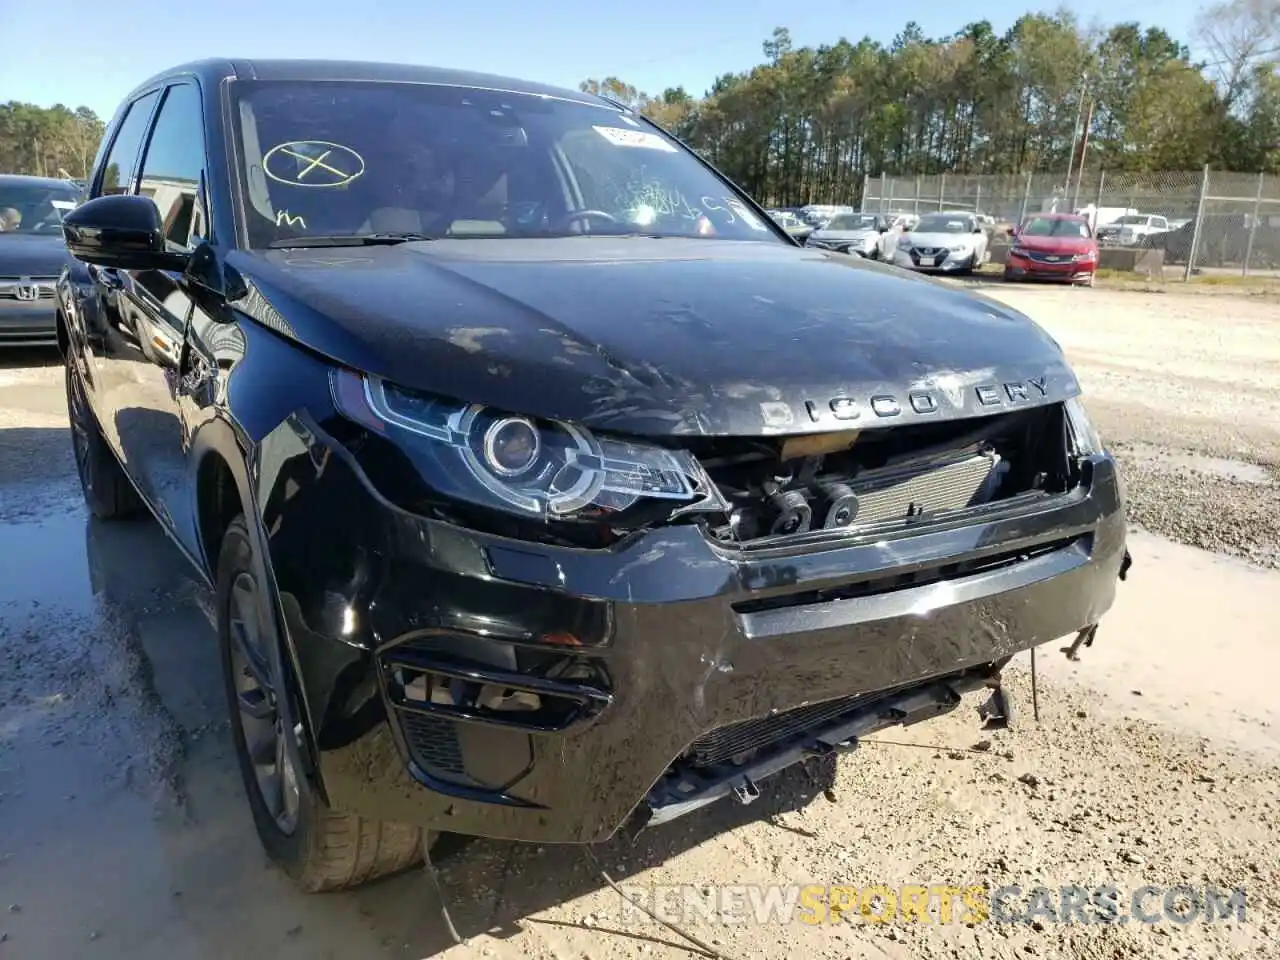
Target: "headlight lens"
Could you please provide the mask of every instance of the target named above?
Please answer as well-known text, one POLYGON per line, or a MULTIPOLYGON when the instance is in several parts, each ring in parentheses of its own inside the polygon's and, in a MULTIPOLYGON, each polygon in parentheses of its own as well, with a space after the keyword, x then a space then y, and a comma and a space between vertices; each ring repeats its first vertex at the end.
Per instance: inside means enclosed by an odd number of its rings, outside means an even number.
POLYGON ((509 414, 478 404, 465 404, 400 389, 380 379, 336 368, 331 374, 334 401, 343 415, 382 435, 397 432, 413 435, 406 445, 429 485, 443 495, 536 518, 568 518, 574 515, 624 511, 643 500, 668 501, 674 510, 682 504, 718 509, 724 506, 694 457, 686 452, 610 437, 598 437, 576 425, 509 414))
POLYGON ((914 245, 912 239, 908 236, 904 236, 898 239, 898 248, 904 250, 909 250, 914 245))
POLYGON ((1104 447, 1100 436, 1085 410, 1081 397, 1077 395, 1067 400, 1064 404, 1076 452, 1085 456, 1104 452, 1104 447))

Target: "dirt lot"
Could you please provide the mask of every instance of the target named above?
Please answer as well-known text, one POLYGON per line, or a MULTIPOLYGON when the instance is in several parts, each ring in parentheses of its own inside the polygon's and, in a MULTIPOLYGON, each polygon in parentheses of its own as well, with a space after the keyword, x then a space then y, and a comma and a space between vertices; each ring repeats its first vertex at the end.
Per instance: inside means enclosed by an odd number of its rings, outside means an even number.
MULTIPOLYGON (((719 808, 598 852, 606 868, 624 887, 657 900, 654 885, 686 884, 663 900, 719 905, 717 917, 669 913, 719 953, 733 958, 976 957, 1280 957, 1280 571, 1280 302, 1255 298, 992 287, 985 290, 1035 317, 1063 344, 1084 381, 1088 405, 1108 443, 1122 456, 1132 505, 1134 568, 1092 649, 1070 664, 1052 643, 1039 656, 1041 722, 1033 723, 1025 661, 1017 674, 1019 721, 1012 730, 982 731, 971 702, 944 719, 882 735, 833 767, 795 773, 752 806, 719 808), (854 912, 835 922, 805 923, 803 900, 792 923, 741 921, 752 909, 751 885, 1022 887, 1015 909, 1040 885, 1055 892, 1033 923, 867 921, 854 912), (1121 923, 1062 924, 1045 911, 1062 908, 1061 887, 1116 887, 1121 923), (1176 886, 1245 892, 1245 922, 1186 914, 1188 889, 1164 898, 1176 886), (1149 885, 1139 904, 1157 923, 1128 918, 1134 893, 1149 885)), ((267 864, 254 839, 226 729, 205 597, 154 524, 107 526, 87 522, 74 481, 57 357, 28 353, 0 360, 0 888, 0 958, 222 958, 260 951, 277 958, 429 957, 672 958, 705 955, 621 903, 580 851, 477 842, 444 870, 446 896, 469 947, 450 946, 431 886, 417 873, 348 895, 304 898, 267 864)))

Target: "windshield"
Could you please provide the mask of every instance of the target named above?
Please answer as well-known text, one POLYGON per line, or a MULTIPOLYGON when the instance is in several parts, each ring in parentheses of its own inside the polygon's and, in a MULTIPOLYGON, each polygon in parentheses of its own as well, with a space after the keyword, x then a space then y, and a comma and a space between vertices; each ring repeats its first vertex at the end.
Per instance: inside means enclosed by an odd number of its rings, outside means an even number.
POLYGON ((255 82, 238 82, 236 99, 245 177, 244 211, 251 247, 280 246, 305 238, 408 234, 426 238, 557 237, 586 234, 708 238, 784 242, 719 179, 681 145, 641 120, 615 109, 539 96, 444 85, 360 82, 255 82))
POLYGON ((913 232, 924 233, 965 233, 972 232, 974 226, 970 218, 941 215, 928 215, 921 217, 913 232))
POLYGON ((826 230, 841 230, 845 231, 878 229, 879 223, 878 218, 871 215, 844 214, 835 216, 827 225, 826 230))
POLYGON ((1088 226, 1084 220, 1061 218, 1037 217, 1028 221, 1021 231, 1022 236, 1044 236, 1082 238, 1088 238, 1090 234, 1088 226))
POLYGON ((61 218, 67 210, 74 208, 80 201, 80 195, 74 186, 51 185, 42 183, 17 183, 0 181, 0 232, 13 233, 35 233, 56 232, 60 230, 61 218))

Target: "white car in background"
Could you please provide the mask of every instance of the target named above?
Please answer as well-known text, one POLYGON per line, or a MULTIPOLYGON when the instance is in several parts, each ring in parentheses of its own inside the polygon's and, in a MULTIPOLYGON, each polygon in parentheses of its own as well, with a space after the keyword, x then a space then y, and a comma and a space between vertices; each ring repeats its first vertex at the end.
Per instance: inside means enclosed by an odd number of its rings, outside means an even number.
POLYGON ((824 226, 813 232, 805 242, 806 246, 821 248, 843 253, 856 254, 869 259, 892 259, 896 237, 891 231, 894 223, 887 217, 877 214, 846 213, 835 216, 824 226))
POLYGON ((954 213, 944 212, 924 214, 916 225, 899 237, 894 251, 893 262, 896 266, 917 270, 928 270, 951 273, 968 273, 985 263, 988 258, 989 234, 980 220, 971 212, 963 211, 954 213))
POLYGON ((1166 217, 1161 215, 1136 213, 1128 214, 1097 228, 1096 237, 1100 244, 1117 244, 1123 246, 1139 246, 1146 237, 1168 232, 1173 229, 1166 217))

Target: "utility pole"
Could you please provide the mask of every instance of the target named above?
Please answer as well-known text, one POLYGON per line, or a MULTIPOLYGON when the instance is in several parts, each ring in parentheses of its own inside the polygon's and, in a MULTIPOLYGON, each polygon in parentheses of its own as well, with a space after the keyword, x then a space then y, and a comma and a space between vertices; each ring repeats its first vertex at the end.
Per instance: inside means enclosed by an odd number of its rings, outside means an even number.
POLYGON ((1078 208, 1079 196, 1089 141, 1089 135, 1094 109, 1094 102, 1091 98, 1082 136, 1081 156, 1078 169, 1075 189, 1072 204, 1072 212, 1078 208))
POLYGON ((1069 154, 1067 171, 1063 187, 1064 198, 1071 185, 1071 179, 1073 170, 1076 146, 1077 134, 1079 129, 1086 91, 1087 81, 1087 72, 1082 71, 1080 93, 1077 106, 1077 111, 1073 125, 1071 146, 1069 154))

